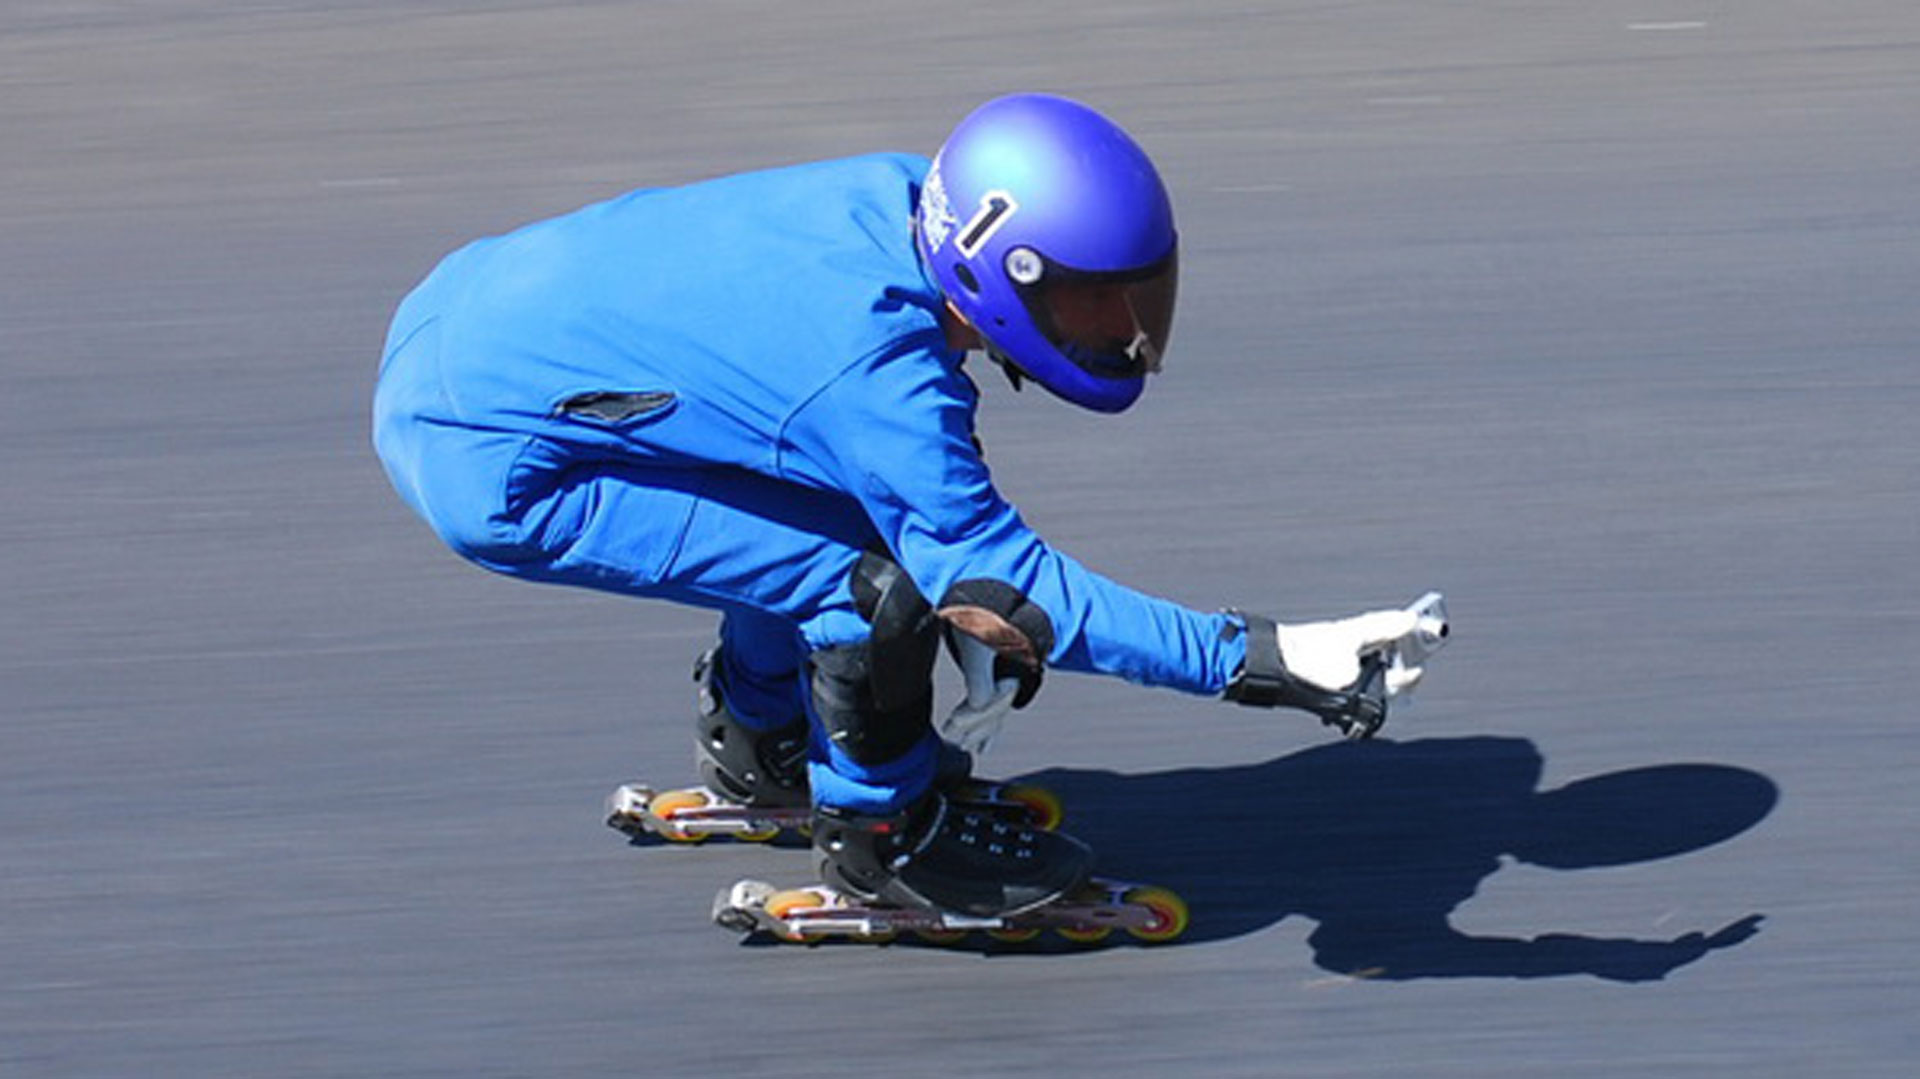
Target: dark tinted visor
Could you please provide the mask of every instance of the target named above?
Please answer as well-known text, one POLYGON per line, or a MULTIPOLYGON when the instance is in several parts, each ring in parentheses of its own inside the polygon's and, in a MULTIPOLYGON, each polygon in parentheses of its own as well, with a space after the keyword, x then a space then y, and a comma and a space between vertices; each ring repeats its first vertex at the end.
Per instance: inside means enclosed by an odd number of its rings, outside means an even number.
POLYGON ((1177 250, 1145 268, 1122 272, 1085 272, 1058 264, 1025 249, 1017 249, 1008 256, 1008 272, 1033 322, 1048 341, 1080 368, 1097 377, 1132 380, 1159 370, 1170 333, 1177 291, 1177 250))

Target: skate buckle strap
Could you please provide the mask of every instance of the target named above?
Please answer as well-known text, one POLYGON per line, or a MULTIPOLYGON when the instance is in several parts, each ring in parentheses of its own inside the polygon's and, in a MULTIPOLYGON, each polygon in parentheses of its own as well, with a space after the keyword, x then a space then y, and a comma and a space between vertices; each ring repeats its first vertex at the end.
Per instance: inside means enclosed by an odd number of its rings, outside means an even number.
POLYGON ((927 827, 923 828, 914 845, 908 850, 894 856, 889 862, 890 867, 897 870, 909 864, 929 847, 944 826, 948 809, 948 802, 944 795, 936 794, 933 799, 933 819, 927 827))

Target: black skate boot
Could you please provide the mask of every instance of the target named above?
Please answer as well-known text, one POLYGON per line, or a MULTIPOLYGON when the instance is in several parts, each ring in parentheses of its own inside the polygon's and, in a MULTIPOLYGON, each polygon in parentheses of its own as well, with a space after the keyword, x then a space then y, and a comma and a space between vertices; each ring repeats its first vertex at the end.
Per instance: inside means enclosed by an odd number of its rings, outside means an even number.
POLYGON ((1022 826, 987 812, 953 804, 936 788, 896 814, 868 816, 825 807, 815 808, 812 828, 823 883, 859 897, 911 908, 936 910, 981 917, 1005 916, 1041 907, 1079 888, 1088 878, 1092 863, 1091 849, 1072 837, 1022 826))
POLYGON ((700 689, 696 719, 697 758, 702 779, 711 790, 746 805, 756 807, 804 807, 809 801, 807 769, 810 730, 805 717, 772 730, 756 730, 741 723, 728 708, 716 680, 720 656, 717 648, 702 655, 696 663, 694 675, 700 689))

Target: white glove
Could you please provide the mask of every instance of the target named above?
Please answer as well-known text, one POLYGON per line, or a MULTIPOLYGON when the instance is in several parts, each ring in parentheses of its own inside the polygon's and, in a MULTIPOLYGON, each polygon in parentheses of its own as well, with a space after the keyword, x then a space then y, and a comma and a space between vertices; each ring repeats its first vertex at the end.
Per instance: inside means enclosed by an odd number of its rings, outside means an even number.
POLYGON ((958 661, 965 684, 966 696, 937 726, 940 737, 977 757, 982 755, 1000 730, 1007 716, 1014 710, 1022 686, 1019 678, 996 678, 995 653, 991 646, 976 638, 959 633, 954 639, 958 661))
POLYGON ((1015 680, 1003 680, 993 698, 978 704, 970 697, 962 701, 937 725, 940 737, 977 757, 981 756, 999 732, 1006 718, 1014 709, 1014 703, 1020 684, 1015 680))
MULTIPOLYGON (((1415 630, 1420 616, 1411 609, 1373 611, 1341 620, 1290 625, 1282 624, 1277 627, 1280 652, 1287 671, 1295 677, 1326 690, 1344 690, 1359 679, 1362 658, 1385 651, 1415 630)), ((1411 690, 1423 673, 1422 668, 1397 665, 1389 673, 1385 688, 1389 698, 1411 690)))

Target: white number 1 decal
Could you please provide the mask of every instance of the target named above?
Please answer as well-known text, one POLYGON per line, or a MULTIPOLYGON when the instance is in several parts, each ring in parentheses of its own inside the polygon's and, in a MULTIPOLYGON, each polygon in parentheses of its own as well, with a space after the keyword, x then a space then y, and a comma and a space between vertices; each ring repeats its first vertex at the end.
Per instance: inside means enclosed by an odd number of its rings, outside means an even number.
POLYGON ((992 190, 982 196, 978 210, 962 230, 955 243, 963 257, 972 258, 1019 207, 1009 192, 1002 190, 992 190))

